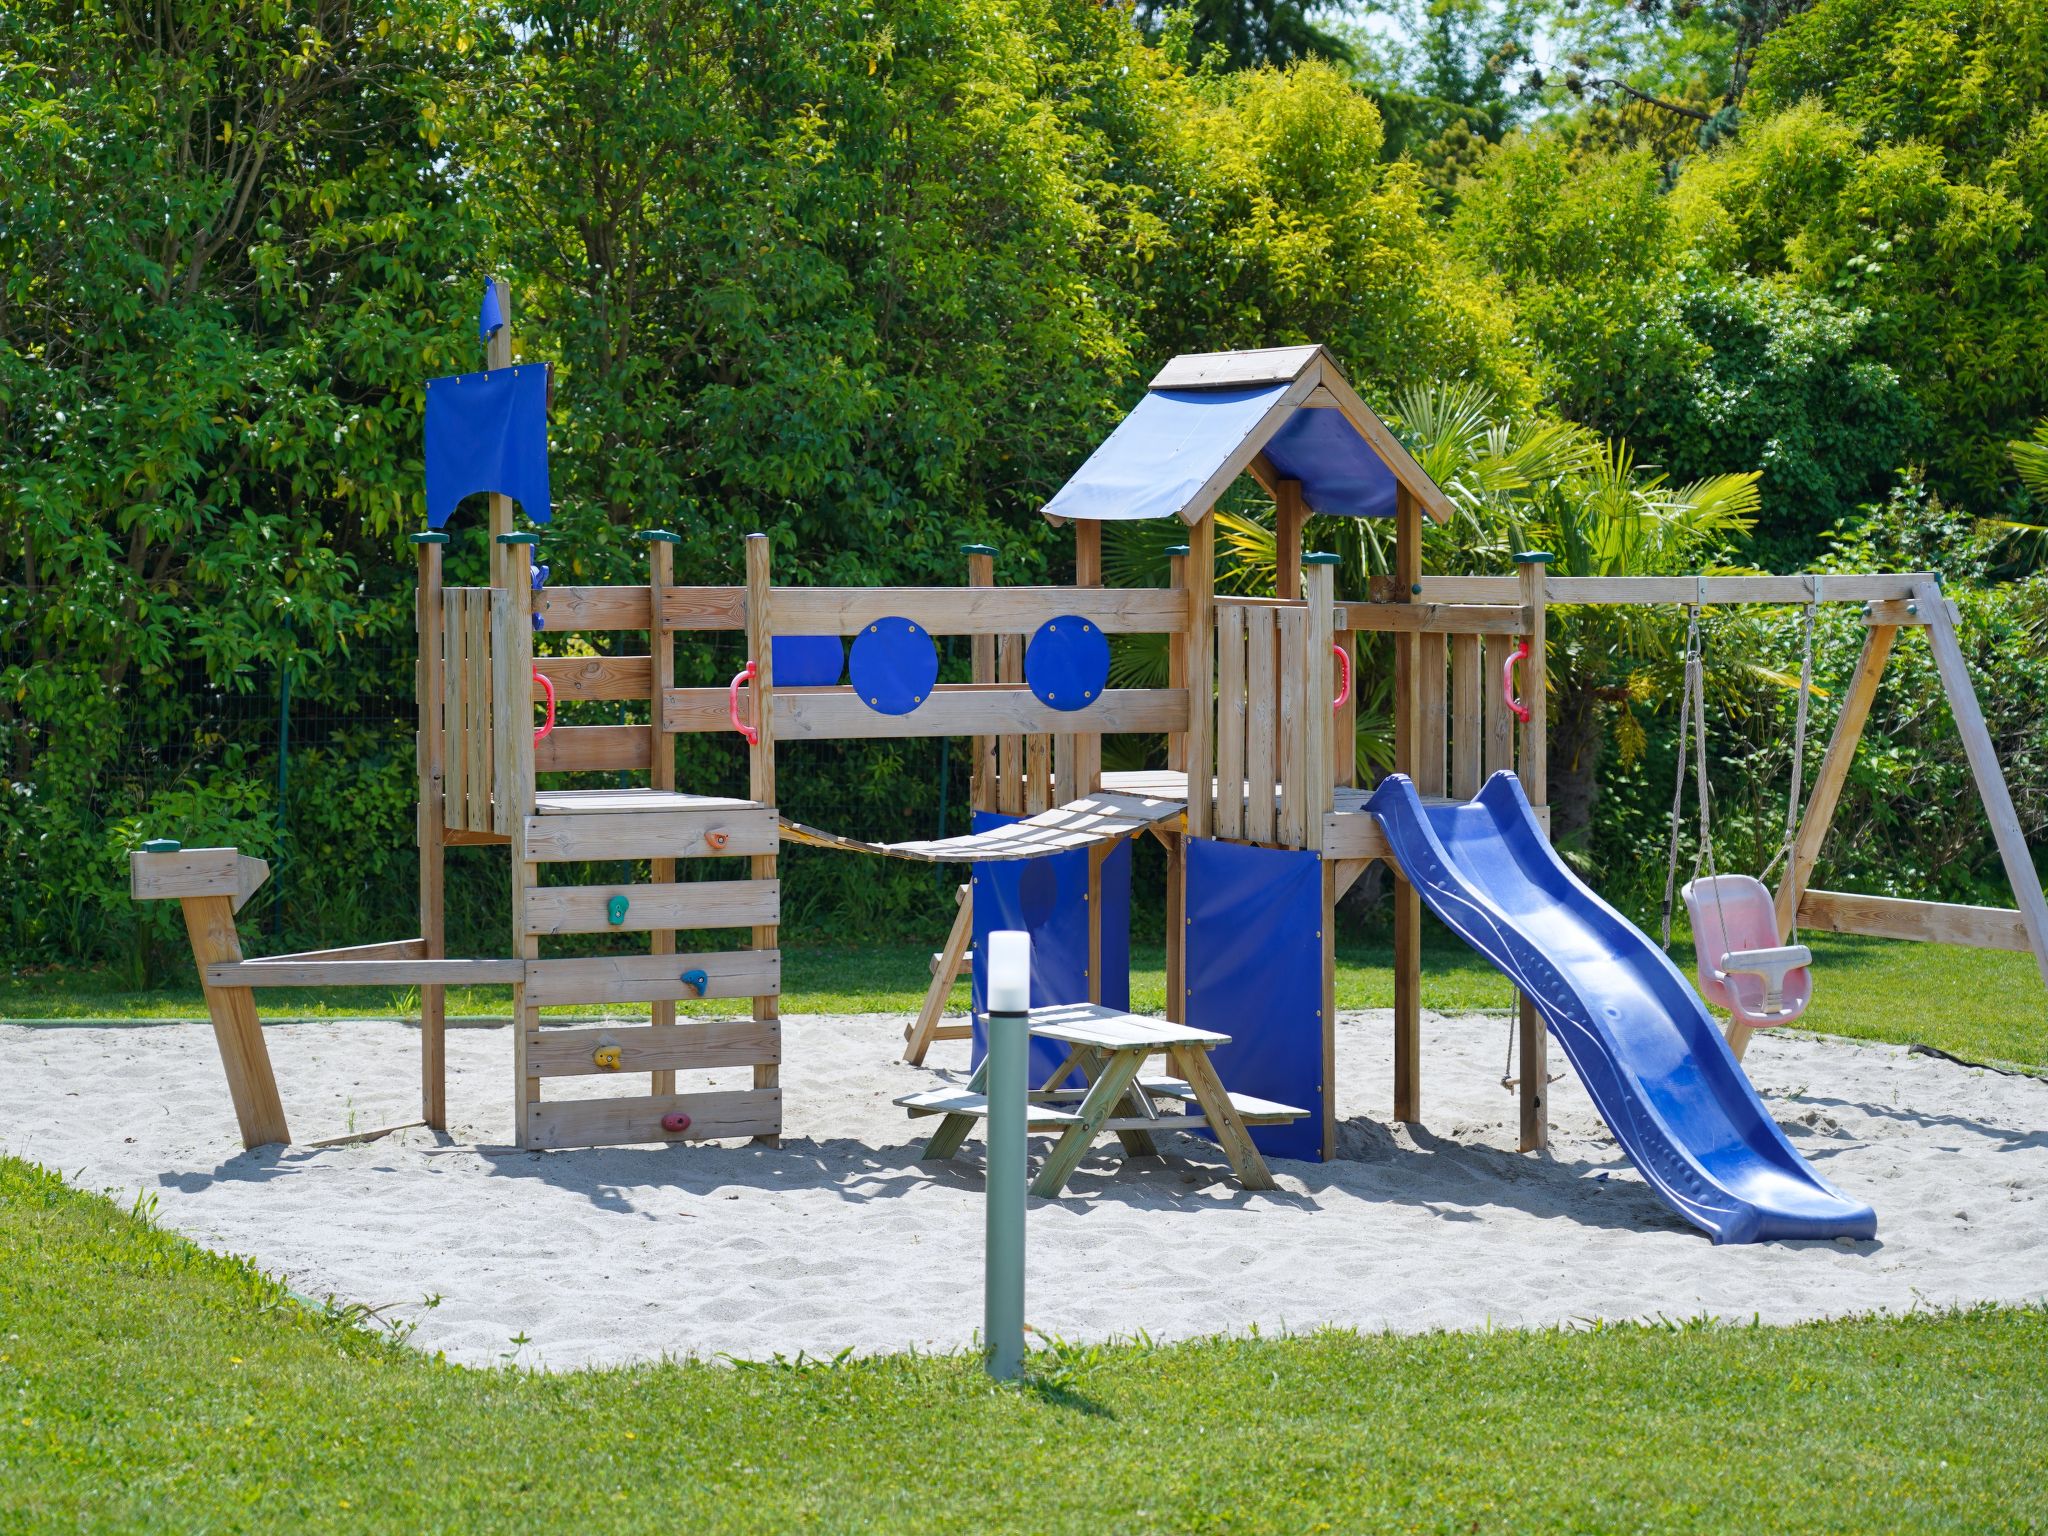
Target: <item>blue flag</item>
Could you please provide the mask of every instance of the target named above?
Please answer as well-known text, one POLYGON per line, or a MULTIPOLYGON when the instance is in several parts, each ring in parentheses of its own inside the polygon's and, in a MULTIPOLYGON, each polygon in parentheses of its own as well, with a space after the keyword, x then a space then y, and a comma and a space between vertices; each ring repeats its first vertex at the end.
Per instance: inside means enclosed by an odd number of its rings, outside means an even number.
POLYGON ((439 530, 465 496, 493 491, 514 498, 532 522, 545 525, 551 516, 546 427, 549 370, 546 364, 525 364, 490 371, 428 380, 426 388, 425 433, 425 472, 428 526, 439 530))

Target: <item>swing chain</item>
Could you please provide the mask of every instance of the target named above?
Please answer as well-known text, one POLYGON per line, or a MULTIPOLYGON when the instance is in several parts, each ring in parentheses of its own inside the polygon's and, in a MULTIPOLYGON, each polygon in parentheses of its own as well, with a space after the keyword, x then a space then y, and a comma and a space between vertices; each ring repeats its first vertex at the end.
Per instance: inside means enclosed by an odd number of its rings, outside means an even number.
MULTIPOLYGON (((1809 595, 1804 614, 1801 673, 1796 711, 1790 782, 1782 843, 1760 878, 1766 885, 1781 863, 1786 863, 1789 876, 1799 828, 1811 693, 1816 622, 1819 604, 1819 578, 1808 575, 1809 595)), ((1791 916, 1791 942, 1797 943, 1797 903, 1795 899, 1791 916)))

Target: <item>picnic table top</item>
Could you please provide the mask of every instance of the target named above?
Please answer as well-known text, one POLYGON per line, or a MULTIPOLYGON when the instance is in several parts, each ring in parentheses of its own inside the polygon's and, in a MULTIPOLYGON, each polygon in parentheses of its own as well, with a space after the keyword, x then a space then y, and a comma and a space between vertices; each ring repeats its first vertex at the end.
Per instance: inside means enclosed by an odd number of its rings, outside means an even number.
POLYGON ((1030 1033, 1036 1036, 1106 1050, 1124 1050, 1142 1047, 1153 1051, 1175 1046, 1214 1047, 1230 1043, 1230 1036, 1165 1020, 1131 1014, 1099 1004, 1071 1004, 1033 1008, 1028 1015, 1030 1033))

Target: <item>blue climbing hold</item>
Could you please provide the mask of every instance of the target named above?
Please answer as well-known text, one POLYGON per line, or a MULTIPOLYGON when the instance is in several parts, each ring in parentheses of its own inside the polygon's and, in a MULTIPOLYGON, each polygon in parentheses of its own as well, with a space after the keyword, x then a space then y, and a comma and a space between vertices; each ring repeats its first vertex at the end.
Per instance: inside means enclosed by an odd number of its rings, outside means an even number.
POLYGON ((1054 618, 1041 625, 1028 644, 1024 664, 1025 680, 1035 697, 1053 709, 1069 712, 1084 709, 1099 699, 1107 684, 1110 660, 1109 644, 1099 625, 1077 616, 1067 615, 1054 618))
POLYGON ((861 699, 878 712, 898 717, 913 712, 930 697, 937 680, 939 665, 937 651, 930 635, 913 621, 896 616, 872 622, 855 637, 850 649, 849 679, 861 699))
POLYGON ((699 998, 705 997, 708 989, 708 973, 702 969, 690 969, 681 973, 680 981, 694 989, 699 998))

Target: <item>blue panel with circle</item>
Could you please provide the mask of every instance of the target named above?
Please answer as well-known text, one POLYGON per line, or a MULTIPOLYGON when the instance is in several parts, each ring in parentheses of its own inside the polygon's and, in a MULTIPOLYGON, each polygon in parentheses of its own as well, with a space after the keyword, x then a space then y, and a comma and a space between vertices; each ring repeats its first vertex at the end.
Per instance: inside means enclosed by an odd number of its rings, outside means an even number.
POLYGON ((775 686, 832 686, 840 682, 845 663, 845 649, 838 635, 776 635, 772 640, 773 682, 775 686))
POLYGON ((853 640, 849 658, 849 680, 863 701, 876 711, 890 715, 906 715, 917 709, 931 694, 938 678, 939 658, 932 637, 915 622, 901 617, 888 617, 867 625, 853 640))
POLYGON ((1099 698, 1107 684, 1110 661, 1109 644, 1099 625, 1080 617, 1069 615, 1054 618, 1039 627, 1027 646, 1024 667, 1026 684, 1041 702, 1058 711, 1083 710, 1099 698))

